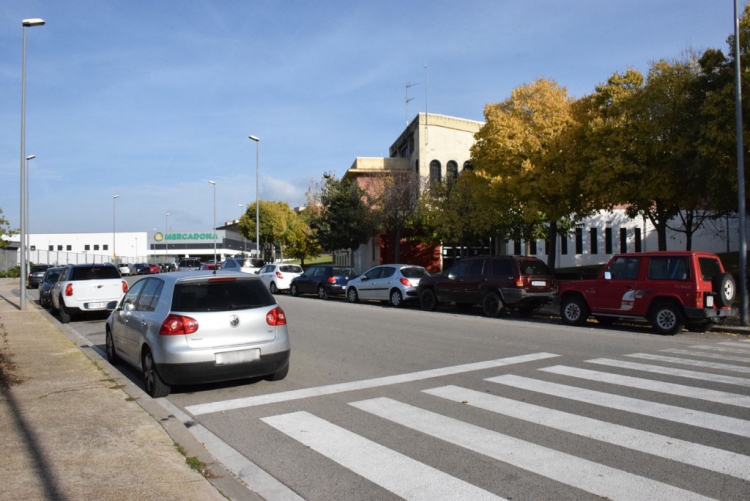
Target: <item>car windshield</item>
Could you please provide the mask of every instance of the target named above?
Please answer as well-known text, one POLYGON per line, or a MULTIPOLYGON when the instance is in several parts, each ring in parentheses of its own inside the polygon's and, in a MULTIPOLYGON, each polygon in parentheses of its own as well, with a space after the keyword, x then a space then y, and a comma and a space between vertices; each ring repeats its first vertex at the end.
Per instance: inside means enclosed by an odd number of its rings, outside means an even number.
POLYGON ((301 267, 296 265, 283 265, 279 267, 280 272, 297 273, 302 273, 303 271, 301 267))
POLYGON ((71 279, 79 281, 87 280, 106 279, 120 278, 119 271, 113 266, 88 266, 84 267, 74 267, 71 279))
POLYGON ((430 276, 430 275, 424 268, 418 267, 409 267, 401 269, 401 274, 406 278, 422 278, 430 276))
POLYGON ((553 275, 545 263, 536 259, 532 260, 519 260, 518 264, 522 275, 553 275))
POLYGON ((198 282, 178 283, 175 286, 171 310, 188 313, 195 312, 228 311, 259 308, 274 305, 275 301, 262 282, 255 280, 223 280, 198 282))
POLYGON ((44 281, 52 283, 56 282, 60 274, 60 270, 54 270, 53 271, 49 271, 45 274, 44 281))
POLYGON ((353 268, 349 267, 333 267, 332 271, 332 275, 335 276, 345 276, 349 277, 358 275, 357 274, 356 272, 353 268))

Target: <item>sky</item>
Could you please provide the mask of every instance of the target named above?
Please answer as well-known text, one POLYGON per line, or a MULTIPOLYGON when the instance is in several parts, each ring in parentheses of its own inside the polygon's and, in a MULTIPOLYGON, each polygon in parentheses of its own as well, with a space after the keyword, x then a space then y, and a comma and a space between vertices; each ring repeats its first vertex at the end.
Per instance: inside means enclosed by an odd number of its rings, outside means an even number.
POLYGON ((734 30, 733 0, 374 0, 360 1, 172 0, 3 0, 0 6, 0 209, 12 228, 20 227, 21 114, 23 19, 43 18, 46 25, 26 28, 26 155, 37 155, 29 164, 30 233, 73 233, 123 231, 201 231, 213 228, 215 188, 217 225, 238 218, 256 197, 256 166, 260 199, 286 202, 292 207, 303 205, 307 189, 329 171, 341 177, 358 157, 383 157, 411 119, 423 111, 481 121, 485 104, 506 100, 513 89, 542 77, 556 81, 575 97, 585 96, 616 72, 632 68, 646 73, 651 62, 715 48, 728 52, 726 40, 734 30))

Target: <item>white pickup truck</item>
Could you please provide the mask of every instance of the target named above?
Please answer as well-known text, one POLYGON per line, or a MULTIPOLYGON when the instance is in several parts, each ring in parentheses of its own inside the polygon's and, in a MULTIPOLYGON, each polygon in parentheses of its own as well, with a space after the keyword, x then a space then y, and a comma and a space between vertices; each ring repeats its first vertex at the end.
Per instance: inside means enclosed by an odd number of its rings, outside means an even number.
POLYGON ((58 313, 61 323, 69 323, 72 317, 85 313, 105 312, 109 303, 114 302, 119 302, 128 289, 127 282, 123 280, 117 267, 110 263, 102 264, 70 264, 64 267, 60 274, 58 281, 51 290, 51 312, 58 313))

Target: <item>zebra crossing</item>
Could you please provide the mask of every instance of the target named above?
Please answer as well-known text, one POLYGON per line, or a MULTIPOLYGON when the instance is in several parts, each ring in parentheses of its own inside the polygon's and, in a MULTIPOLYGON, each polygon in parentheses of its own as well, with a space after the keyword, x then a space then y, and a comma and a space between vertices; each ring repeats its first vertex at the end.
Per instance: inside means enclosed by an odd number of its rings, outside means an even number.
MULTIPOLYGON (((539 378, 506 373, 477 380, 477 388, 440 384, 418 391, 420 395, 457 406, 450 416, 388 397, 360 400, 354 395, 347 405, 383 421, 388 426, 404 427, 462 450, 529 472, 528 482, 539 476, 602 499, 644 500, 750 499, 750 378, 742 376, 750 371, 750 343, 745 340, 662 350, 664 354, 632 353, 622 357, 583 360, 584 369, 555 363, 554 354, 533 354, 515 358, 512 362, 540 361, 539 378), (454 417, 467 408, 590 441, 593 447, 617 447, 631 455, 700 468, 700 475, 715 475, 727 490, 696 492, 660 475, 622 469, 516 437, 502 429, 488 429, 454 417), (518 394, 550 396, 568 402, 578 402, 618 414, 644 416, 659 422, 717 433, 742 445, 732 450, 674 436, 519 400, 518 394), (497 392, 486 392, 486 382, 497 386, 497 392), (659 395, 669 396, 670 404, 660 400, 659 395), (648 398, 633 398, 632 394, 645 394, 648 398), (501 396, 507 388, 513 397, 501 396), (674 378, 674 382, 663 381, 663 376, 674 378), (582 387, 593 383, 597 390, 582 387), (633 375, 620 374, 624 368, 633 375)), ((267 426, 403 499, 418 500, 454 499, 459 500, 503 499, 510 494, 501 490, 492 493, 446 471, 442 471, 387 447, 305 410, 259 418, 267 426)), ((466 366, 446 372, 467 374, 466 366)), ((494 360, 490 368, 508 365, 494 360)))

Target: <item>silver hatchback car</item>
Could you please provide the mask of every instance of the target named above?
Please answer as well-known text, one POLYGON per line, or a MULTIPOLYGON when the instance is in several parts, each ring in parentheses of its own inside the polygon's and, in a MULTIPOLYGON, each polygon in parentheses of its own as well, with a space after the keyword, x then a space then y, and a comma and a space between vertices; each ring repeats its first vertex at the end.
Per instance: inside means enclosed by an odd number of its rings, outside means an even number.
POLYGON ((271 381, 284 379, 289 371, 290 345, 285 314, 263 283, 257 277, 241 273, 224 273, 220 275, 202 271, 161 274, 142 279, 135 283, 112 311, 106 323, 106 351, 108 360, 114 364, 122 360, 143 372, 146 391, 154 398, 168 396, 172 386, 216 382, 262 376, 271 381))
POLYGON ((418 299, 417 287, 421 279, 431 275, 421 266, 398 264, 375 266, 358 277, 349 281, 347 285, 346 295, 349 302, 356 302, 360 300, 376 300, 387 301, 396 307, 401 306, 404 302, 418 299))

